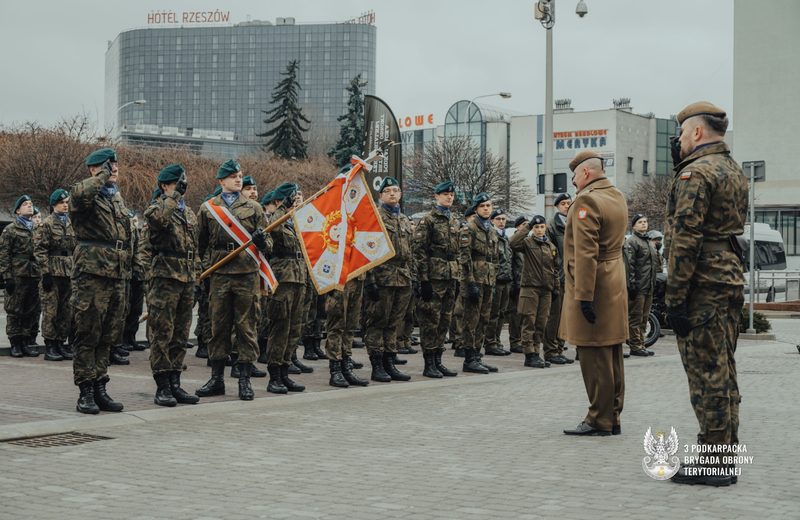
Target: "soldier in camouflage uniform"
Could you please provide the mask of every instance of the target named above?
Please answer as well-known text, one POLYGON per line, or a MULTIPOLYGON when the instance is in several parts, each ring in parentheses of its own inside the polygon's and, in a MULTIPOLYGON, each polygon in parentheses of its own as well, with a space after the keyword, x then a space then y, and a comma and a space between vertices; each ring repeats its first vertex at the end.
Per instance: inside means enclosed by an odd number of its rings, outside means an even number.
POLYGON ((258 201, 258 188, 255 180, 252 176, 248 175, 243 177, 242 182, 242 189, 241 193, 244 197, 254 201, 258 201))
MULTIPOLYGON (((270 324, 267 314, 267 306, 270 294, 262 295, 259 301, 259 317, 257 338, 258 336, 259 356, 256 362, 265 364, 267 363, 266 348, 268 340, 270 324)), ((276 209, 271 198, 273 192, 266 193, 261 202, 262 207, 265 211, 265 215, 268 225, 271 216, 276 209)))
POLYGON ((444 350, 445 337, 451 322, 456 295, 456 286, 460 271, 458 256, 460 248, 459 219, 450 212, 455 194, 455 186, 450 180, 438 184, 434 191, 436 204, 428 214, 421 219, 414 236, 413 250, 421 285, 421 301, 419 308, 421 345, 424 354, 433 355, 435 364, 441 374, 443 366, 440 358, 444 350))
MULTIPOLYGON (((35 317, 33 321, 31 336, 28 344, 33 347, 38 347, 37 338, 40 331, 40 322, 42 311, 41 294, 40 297, 37 301, 33 314, 35 317)), ((34 232, 38 229, 42 222, 42 216, 38 207, 34 205, 33 207, 34 213, 32 217, 34 225, 34 232)), ((39 237, 35 234, 34 238, 35 240, 39 237)))
MULTIPOLYGON (((208 294, 205 283, 198 281, 197 293, 198 317, 194 332, 198 343, 195 356, 202 359, 208 359, 208 351, 207 344, 211 337, 211 325, 208 313, 208 294)), ((212 194, 207 196, 204 201, 205 202, 212 199, 220 194, 222 190, 221 187, 217 187, 212 194)), ((201 265, 208 265, 208 259, 201 258, 201 265)), ((206 255, 211 253, 207 250, 206 255)), ((207 366, 210 366, 210 359, 207 366)))
POLYGON ((20 357, 24 356, 35 357, 39 355, 39 351, 29 345, 35 329, 34 323, 38 318, 37 310, 39 298, 40 267, 34 255, 34 230, 38 233, 39 229, 34 229, 33 214, 33 205, 29 196, 23 194, 16 202, 14 209, 16 220, 7 226, 0 236, 0 275, 5 281, 5 297, 4 304, 7 316, 7 335, 11 344, 11 357, 20 357))
MULTIPOLYGON (((270 376, 267 392, 286 394, 289 391, 303 391, 306 387, 289 379, 289 369, 303 325, 302 319, 303 313, 302 304, 306 287, 307 268, 303 256, 302 247, 290 217, 270 232, 274 245, 270 265, 279 283, 268 304, 268 315, 271 325, 267 348, 268 371, 270 376)), ((274 222, 280 219, 298 203, 296 197, 298 189, 297 185, 290 183, 283 183, 273 191, 273 199, 278 207, 270 219, 274 222)))
POLYGON ((329 384, 335 387, 349 387, 350 385, 367 386, 369 381, 359 377, 354 373, 351 363, 353 337, 361 314, 365 275, 363 273, 346 282, 343 291, 335 290, 325 295, 325 309, 327 317, 327 326, 326 353, 329 360, 330 379, 329 384))
MULTIPOLYGON (((691 104, 677 116, 683 134, 674 145, 679 158, 667 204, 667 226, 665 240, 665 254, 668 264, 666 299, 668 318, 677 337, 679 349, 689 385, 690 397, 699 425, 698 443, 721 446, 737 446, 740 398, 734 354, 738 338, 738 325, 744 299, 744 281, 742 260, 737 250, 736 235, 742 235, 748 208, 748 185, 740 167, 730 156, 730 149, 723 141, 728 124, 726 113, 708 102, 691 104)), ((700 469, 708 474, 694 474, 684 467, 671 480, 680 483, 725 486, 732 483, 728 468, 711 464, 700 469)))
POLYGON ((81 394, 76 407, 80 413, 97 413, 101 411, 122 411, 123 405, 113 400, 106 392, 106 384, 109 380, 107 372, 110 349, 122 333, 125 304, 125 281, 130 277, 130 258, 132 254, 131 225, 128 210, 116 186, 118 156, 114 150, 107 148, 92 153, 86 161, 91 177, 73 185, 69 191, 69 215, 78 243, 73 255, 72 287, 71 304, 75 317, 76 327, 73 358, 74 383, 80 388, 81 394))
POLYGON ((461 263, 463 270, 463 282, 467 294, 465 302, 462 334, 465 359, 463 366, 463 372, 486 373, 497 370, 496 368, 482 363, 479 353, 484 339, 485 328, 489 321, 499 262, 498 236, 491 224, 490 218, 493 206, 488 194, 481 193, 472 201, 477 217, 461 230, 461 263))
MULTIPOLYGON (((211 323, 211 338, 207 345, 212 366, 212 377, 206 384, 195 392, 199 398, 225 394, 224 373, 226 362, 232 351, 232 330, 236 332, 239 342, 238 360, 240 367, 238 384, 240 400, 254 400, 254 394, 250 381, 252 366, 258 355, 256 332, 258 317, 258 300, 261 286, 258 262, 243 250, 239 255, 215 271, 206 280, 206 286, 209 296, 209 315, 211 323)), ((266 220, 263 210, 258 203, 241 196, 242 176, 241 167, 237 161, 229 160, 221 166, 216 176, 222 188, 222 193, 206 203, 228 210, 231 220, 226 227, 219 222, 205 203, 201 208, 198 217, 198 248, 206 270, 227 256, 241 244, 228 233, 228 228, 235 225, 234 219, 251 238, 253 247, 267 254, 272 250, 272 241, 264 231, 266 220)))
POLYGON ((126 312, 125 325, 122 341, 123 350, 128 351, 134 350, 139 352, 146 349, 136 341, 136 337, 139 327, 139 321, 143 313, 143 309, 145 297, 145 276, 140 256, 141 244, 140 232, 138 228, 138 218, 131 209, 132 234, 134 242, 135 253, 132 258, 131 273, 131 278, 128 283, 128 304, 126 312))
POLYGON ((200 397, 188 394, 180 385, 180 378, 187 349, 186 344, 191 326, 195 284, 199 268, 197 220, 192 210, 186 206, 183 197, 187 188, 186 175, 182 166, 176 164, 164 168, 157 177, 158 186, 151 204, 144 214, 147 224, 145 237, 151 252, 148 273, 149 288, 148 303, 147 337, 150 345, 150 364, 157 387, 154 403, 161 406, 174 406, 178 403, 196 404, 200 397))
POLYGON ((555 200, 556 213, 547 224, 546 234, 550 242, 556 247, 558 254, 556 261, 560 285, 559 293, 554 292, 547 324, 545 328, 543 346, 545 361, 554 364, 572 364, 574 360, 563 355, 565 348, 563 339, 558 338, 558 330, 560 322, 563 297, 565 293, 565 275, 563 265, 563 251, 564 235, 567 213, 572 201, 571 196, 566 193, 562 193, 555 200))
POLYGON ((41 294, 43 313, 43 333, 46 349, 45 360, 72 360, 73 356, 69 347, 65 346, 72 320, 72 310, 68 303, 71 293, 70 278, 72 267, 72 256, 77 243, 72 226, 68 216, 69 198, 67 190, 59 189, 52 193, 49 201, 53 211, 40 225, 35 243, 35 255, 42 273, 41 294))
MULTIPOLYGON (((454 356, 463 358, 465 355, 462 341, 463 335, 463 319, 465 306, 466 292, 466 287, 462 285, 463 279, 463 265, 459 262, 459 271, 458 280, 456 284, 456 299, 453 316, 450 327, 449 334, 452 341, 452 347, 455 351, 454 356)), ((460 229, 462 229, 476 218, 474 205, 466 208, 464 215, 465 220, 461 222, 460 229)))
POLYGON ((512 267, 514 254, 510 247, 505 228, 507 219, 504 209, 494 209, 491 214, 491 222, 498 237, 498 253, 499 261, 496 279, 495 292, 492 303, 490 318, 485 330, 485 350, 487 355, 505 356, 512 353, 504 349, 500 339, 501 334, 507 313, 510 291, 513 284, 513 276, 512 267))
MULTIPOLYGON (((513 353, 525 353, 521 343, 521 317, 518 312, 518 308, 521 286, 521 277, 524 261, 522 253, 512 250, 513 255, 512 264, 512 285, 509 296, 508 312, 509 314, 509 335, 510 351, 513 353)), ((527 221, 526 217, 520 216, 515 220, 514 227, 518 232, 527 221)))

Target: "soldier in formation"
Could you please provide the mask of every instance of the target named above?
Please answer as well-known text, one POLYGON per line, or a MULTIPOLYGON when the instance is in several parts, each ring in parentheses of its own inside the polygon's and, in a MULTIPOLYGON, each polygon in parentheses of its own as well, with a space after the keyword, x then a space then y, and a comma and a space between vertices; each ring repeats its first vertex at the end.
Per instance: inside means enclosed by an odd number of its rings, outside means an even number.
POLYGON ((626 268, 629 316, 629 339, 630 355, 647 357, 655 354, 651 351, 646 349, 644 343, 644 335, 649 316, 656 285, 656 274, 661 272, 661 258, 647 234, 648 224, 647 217, 641 214, 635 214, 631 221, 632 235, 626 240, 624 252, 626 268))
POLYGON ((554 364, 569 364, 575 361, 563 355, 565 349, 564 340, 558 336, 558 329, 560 321, 563 299, 565 292, 565 278, 563 262, 564 254, 564 233, 567 214, 572 201, 571 196, 567 193, 561 193, 555 200, 556 213, 547 224, 547 230, 546 234, 551 244, 555 246, 558 254, 556 259, 559 287, 558 291, 554 291, 544 336, 544 361, 554 364))

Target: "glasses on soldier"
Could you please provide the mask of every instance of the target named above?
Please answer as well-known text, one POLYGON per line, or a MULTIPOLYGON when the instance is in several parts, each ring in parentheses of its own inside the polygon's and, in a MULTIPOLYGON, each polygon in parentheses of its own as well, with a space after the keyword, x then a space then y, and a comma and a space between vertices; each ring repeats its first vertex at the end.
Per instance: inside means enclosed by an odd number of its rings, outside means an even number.
POLYGON ((384 193, 392 193, 392 194, 396 193, 400 193, 402 191, 398 188, 386 188, 381 192, 384 193))

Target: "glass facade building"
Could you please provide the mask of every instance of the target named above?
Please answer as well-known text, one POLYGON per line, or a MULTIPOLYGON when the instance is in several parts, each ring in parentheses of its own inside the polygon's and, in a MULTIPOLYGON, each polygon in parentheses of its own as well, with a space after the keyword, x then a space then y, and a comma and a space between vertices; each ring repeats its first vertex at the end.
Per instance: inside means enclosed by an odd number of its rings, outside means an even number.
POLYGON ((368 24, 272 24, 268 22, 246 22, 229 26, 169 27, 134 29, 121 33, 107 48, 105 63, 105 125, 114 137, 192 144, 224 149, 226 144, 239 145, 262 141, 255 134, 265 131, 263 110, 271 109, 271 94, 290 60, 299 60, 299 101, 308 118, 338 126, 336 118, 346 112, 348 99, 345 88, 358 73, 367 84, 364 93, 375 94, 376 27, 368 24), (148 101, 145 105, 131 105, 117 112, 123 104, 140 99, 148 101))

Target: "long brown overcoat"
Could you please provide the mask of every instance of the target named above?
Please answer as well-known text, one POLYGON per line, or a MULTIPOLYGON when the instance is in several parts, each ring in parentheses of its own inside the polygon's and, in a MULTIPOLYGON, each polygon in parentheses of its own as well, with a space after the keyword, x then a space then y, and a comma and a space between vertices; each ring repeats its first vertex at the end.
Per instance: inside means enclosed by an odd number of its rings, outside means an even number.
POLYGON ((623 253, 628 214, 625 197, 606 177, 591 182, 577 195, 568 212, 564 240, 565 295, 562 310, 559 332, 559 337, 578 346, 606 346, 624 343, 628 338, 628 304, 623 253), (580 301, 592 301, 597 318, 594 326, 588 322, 581 311, 580 301))

